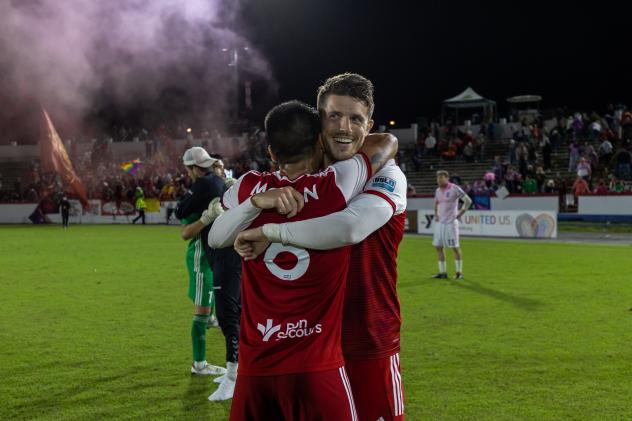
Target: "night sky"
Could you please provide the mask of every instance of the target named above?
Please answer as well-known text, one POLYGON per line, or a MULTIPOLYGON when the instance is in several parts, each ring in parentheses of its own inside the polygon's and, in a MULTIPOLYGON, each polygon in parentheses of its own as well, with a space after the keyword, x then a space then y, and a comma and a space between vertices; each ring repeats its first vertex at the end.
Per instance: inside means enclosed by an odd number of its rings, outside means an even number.
POLYGON ((408 123, 418 116, 435 116, 439 114, 441 101, 458 94, 469 85, 485 97, 496 100, 501 112, 507 108, 506 98, 513 95, 536 94, 543 96, 542 108, 567 107, 601 111, 610 102, 623 102, 629 106, 632 101, 629 64, 632 58, 629 16, 618 2, 503 2, 435 1, 428 2, 320 0, 316 1, 269 0, 251 2, 243 14, 248 30, 271 62, 275 76, 279 82, 281 99, 297 97, 307 101, 314 101, 314 92, 320 81, 332 74, 347 70, 367 75, 376 85, 376 122, 392 119, 408 123))
POLYGON ((188 0, 185 7, 174 0, 144 0, 133 3, 122 0, 90 3, 84 12, 81 0, 23 0, 0 3, 0 144, 16 139, 23 143, 35 142, 38 102, 45 104, 62 131, 71 134, 77 120, 106 129, 122 124, 149 127, 166 118, 188 122, 187 116, 201 109, 212 109, 220 118, 229 112, 227 93, 231 85, 227 56, 219 50, 223 45, 248 46, 251 52, 242 54, 241 79, 252 79, 254 109, 248 116, 260 124, 268 108, 278 102, 296 98, 315 105, 316 89, 327 77, 347 70, 370 77, 376 88, 375 120, 378 125, 392 119, 405 127, 420 117, 436 118, 440 113, 442 100, 457 95, 469 86, 485 97, 496 100, 501 113, 508 111, 507 96, 531 94, 543 95, 542 109, 566 106, 569 110, 604 111, 608 102, 632 105, 630 19, 620 2, 608 1, 593 3, 548 1, 516 2, 431 1, 261 0, 188 0), (155 24, 153 37, 145 37, 147 24, 155 24), (29 16, 22 25, 16 24, 18 15, 29 16), (205 11, 213 17, 199 20, 205 11))

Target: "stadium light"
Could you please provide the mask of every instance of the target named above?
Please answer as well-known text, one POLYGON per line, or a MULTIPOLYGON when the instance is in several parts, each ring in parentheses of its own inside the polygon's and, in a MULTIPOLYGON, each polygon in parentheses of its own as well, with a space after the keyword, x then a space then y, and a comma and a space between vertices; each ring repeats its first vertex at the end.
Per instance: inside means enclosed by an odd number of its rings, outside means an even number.
POLYGON ((394 120, 390 120, 389 123, 390 126, 395 126, 396 122, 394 120))
POLYGON ((250 51, 248 46, 244 46, 240 48, 236 47, 227 48, 227 47, 222 48, 222 52, 228 52, 230 55, 230 60, 228 64, 229 67, 233 67, 233 75, 235 87, 234 100, 234 116, 237 121, 239 114, 239 92, 240 88, 239 81, 239 68, 240 50, 246 52, 250 51))

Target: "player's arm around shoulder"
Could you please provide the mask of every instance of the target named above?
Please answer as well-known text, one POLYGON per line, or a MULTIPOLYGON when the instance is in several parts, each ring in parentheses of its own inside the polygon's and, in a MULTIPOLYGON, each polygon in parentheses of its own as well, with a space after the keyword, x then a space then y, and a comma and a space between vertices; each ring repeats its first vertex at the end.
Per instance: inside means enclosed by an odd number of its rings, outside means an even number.
POLYGON ((243 179, 249 174, 247 173, 224 194, 223 203, 229 209, 217 218, 210 231, 208 238, 209 247, 216 248, 227 247, 234 243, 238 233, 250 226, 263 209, 276 209, 277 212, 290 218, 296 215, 304 206, 303 196, 291 187, 285 187, 277 189, 267 189, 267 184, 263 183, 260 177, 248 179, 243 179))
POLYGON ((365 154, 368 158, 371 169, 371 174, 377 173, 385 164, 388 161, 396 156, 398 149, 398 139, 393 135, 389 133, 372 133, 366 136, 365 140, 360 152, 365 154))
POLYGON ((390 204, 393 209, 393 214, 399 214, 405 211, 407 206, 407 179, 405 175, 398 165, 396 165, 394 161, 390 161, 367 182, 364 191, 365 193, 374 194, 380 197, 385 201, 390 204))
POLYGON ((360 152, 349 159, 332 164, 329 168, 333 169, 336 179, 336 183, 343 194, 347 203, 354 197, 362 192, 367 181, 389 161, 395 154, 397 150, 397 138, 387 133, 383 134, 368 135, 360 152))

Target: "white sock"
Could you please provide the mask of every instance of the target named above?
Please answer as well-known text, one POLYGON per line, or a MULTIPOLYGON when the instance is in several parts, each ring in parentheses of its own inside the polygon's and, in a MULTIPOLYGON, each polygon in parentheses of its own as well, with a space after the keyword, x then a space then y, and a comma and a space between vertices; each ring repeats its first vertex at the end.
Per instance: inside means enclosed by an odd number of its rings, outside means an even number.
POLYGON ((226 364, 227 371, 226 376, 231 380, 235 381, 237 375, 238 363, 234 363, 228 362, 226 364))
POLYGON ((443 261, 438 261, 439 269, 439 273, 446 273, 446 264, 445 260, 443 261))
POLYGON ((462 273, 462 260, 455 260, 455 262, 456 272, 462 273))
POLYGON ((207 361, 205 360, 200 362, 196 361, 194 362, 194 366, 196 369, 200 369, 204 368, 207 364, 207 361))

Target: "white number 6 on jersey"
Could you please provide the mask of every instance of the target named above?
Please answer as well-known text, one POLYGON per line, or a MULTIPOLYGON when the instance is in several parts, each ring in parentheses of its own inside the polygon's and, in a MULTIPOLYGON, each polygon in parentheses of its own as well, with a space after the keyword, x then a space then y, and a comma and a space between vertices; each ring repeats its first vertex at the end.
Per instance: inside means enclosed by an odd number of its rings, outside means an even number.
POLYGON ((271 273, 282 280, 289 281, 297 280, 307 272, 310 262, 310 257, 308 252, 304 249, 291 246, 285 246, 279 243, 272 243, 268 248, 264 256, 264 262, 271 273), (287 252, 293 254, 297 259, 296 265, 290 269, 283 269, 274 262, 275 258, 282 252, 287 252))

